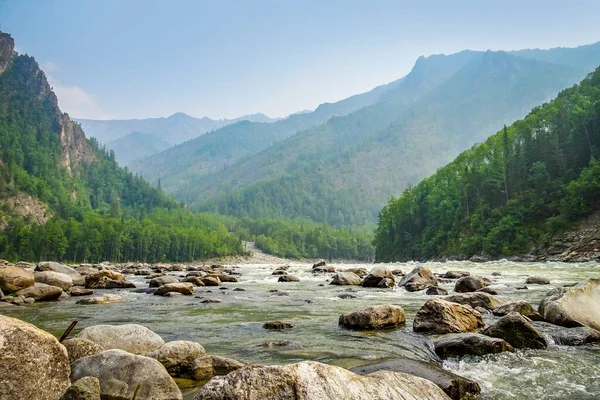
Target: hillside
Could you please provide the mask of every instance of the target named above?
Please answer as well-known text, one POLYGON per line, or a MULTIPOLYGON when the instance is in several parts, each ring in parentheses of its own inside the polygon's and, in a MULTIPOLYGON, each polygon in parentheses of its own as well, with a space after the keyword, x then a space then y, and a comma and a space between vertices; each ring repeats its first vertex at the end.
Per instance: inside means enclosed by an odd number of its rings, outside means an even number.
POLYGON ((167 149, 172 146, 172 144, 153 134, 139 132, 135 131, 128 134, 120 138, 111 141, 106 144, 106 149, 114 151, 116 160, 120 165, 125 166, 129 165, 133 161, 139 159, 158 153, 167 149))
POLYGON ((79 124, 58 109, 58 101, 38 63, 31 56, 15 54, 13 38, 9 35, 0 31, 0 259, 38 261, 42 259, 83 262, 134 260, 145 261, 180 261, 239 253, 242 249, 240 240, 229 233, 223 224, 210 216, 191 215, 180 204, 116 164, 113 153, 103 151, 95 140, 88 140, 79 124))
MULTIPOLYGON (((533 106, 547 100, 586 75, 581 69, 512 56, 503 52, 472 53, 472 58, 449 77, 435 84, 424 78, 421 87, 431 88, 411 103, 400 103, 402 86, 396 89, 396 97, 390 92, 384 101, 346 116, 332 119, 323 125, 300 133, 219 173, 190 182, 174 193, 177 198, 183 199, 194 208, 241 216, 266 217, 305 217, 336 225, 352 225, 376 221, 378 211, 392 195, 398 194, 411 183, 415 183, 454 158, 457 154, 506 124, 524 116, 533 106)), ((401 84, 408 85, 421 76, 428 59, 421 59, 401 84)))
MULTIPOLYGON (((482 143, 462 153, 452 162, 413 188, 407 189, 400 198, 391 200, 381 211, 375 240, 377 261, 389 261, 414 259, 421 260, 442 256, 463 258, 484 253, 497 257, 530 252, 547 247, 573 250, 567 255, 576 258, 578 251, 589 251, 597 255, 597 243, 587 243, 588 248, 556 243, 556 238, 574 243, 581 239, 562 234, 584 217, 591 216, 599 209, 600 183, 600 71, 600 67, 577 85, 561 92, 555 100, 533 109, 529 115, 502 130, 482 143)), ((590 225, 597 241, 597 224, 588 218, 585 225, 590 225)))

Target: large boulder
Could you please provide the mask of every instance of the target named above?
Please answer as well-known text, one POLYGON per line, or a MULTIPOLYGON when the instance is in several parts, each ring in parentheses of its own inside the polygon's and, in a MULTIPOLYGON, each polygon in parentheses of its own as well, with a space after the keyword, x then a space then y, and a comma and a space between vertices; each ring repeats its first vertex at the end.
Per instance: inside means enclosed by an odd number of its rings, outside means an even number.
POLYGON ((403 277, 397 286, 404 287, 408 291, 412 292, 422 290, 430 286, 437 286, 438 282, 436 278, 433 274, 430 269, 422 266, 416 267, 410 272, 403 277))
POLYGON ((546 349, 547 345, 546 339, 531 325, 530 321, 521 315, 515 312, 507 315, 501 318, 493 324, 485 328, 482 333, 489 336, 503 339, 514 347, 519 348, 546 349))
POLYGON ((389 304, 384 305, 379 305, 369 306, 344 314, 339 317, 339 325, 351 329, 374 330, 391 328, 406 324, 406 318, 405 313, 402 307, 389 304))
POLYGON ((69 276, 72 280, 74 285, 85 285, 85 277, 73 268, 56 262, 45 261, 39 263, 35 269, 35 271, 48 271, 52 272, 61 273, 69 276))
POLYGON ((133 283, 126 281, 124 275, 118 272, 106 269, 95 272, 85 276, 85 287, 93 289, 104 289, 123 288, 136 287, 133 283))
POLYGON ((63 290, 59 287, 48 285, 41 283, 35 283, 34 286, 29 287, 18 291, 16 295, 22 296, 25 298, 31 298, 37 301, 49 301, 56 300, 63 294, 63 290))
POLYGON ((245 400, 336 400, 363 400, 367 398, 376 399, 398 400, 414 399, 445 400, 449 397, 432 382, 415 376, 396 372, 381 371, 365 376, 361 376, 343 368, 309 361, 294 364, 273 366, 250 366, 239 369, 223 377, 215 377, 199 390, 194 400, 224 400, 228 399, 245 400))
POLYGON ((172 377, 189 378, 194 375, 191 366, 194 360, 198 358, 203 357, 206 353, 205 349, 199 344, 195 342, 179 340, 166 343, 147 354, 147 357, 155 359, 161 363, 167 370, 172 377))
POLYGON ((491 295, 487 293, 481 292, 470 292, 468 293, 461 293, 449 295, 444 297, 443 299, 451 302, 465 305, 469 305, 474 308, 481 307, 488 310, 492 310, 502 305, 503 303, 491 295))
POLYGON ((476 330, 484 326, 481 314, 472 307, 450 302, 437 298, 428 301, 420 308, 415 316, 413 323, 413 331, 418 332, 436 334, 471 332, 476 330))
POLYGON ((278 278, 278 282, 298 282, 301 280, 297 277, 292 275, 283 275, 278 278))
POLYGON ((507 303, 496 308, 492 310, 493 314, 497 316, 504 316, 509 314, 513 312, 516 312, 534 321, 543 321, 543 317, 526 301, 522 300, 518 301, 507 303))
POLYGON ((161 337, 149 329, 143 326, 135 324, 126 324, 124 325, 96 325, 88 327, 82 330, 77 336, 79 338, 90 340, 107 350, 112 349, 118 349, 126 351, 133 354, 146 354, 161 346, 165 343, 161 337))
POLYGON ((569 328, 564 327, 540 321, 536 321, 531 323, 539 332, 547 336, 551 337, 555 344, 566 346, 577 346, 595 344, 600 343, 600 331, 590 328, 584 326, 569 328))
POLYGON ((101 400, 101 394, 100 383, 98 379, 94 377, 87 376, 79 379, 70 386, 65 393, 61 396, 59 400, 101 400))
POLYGON ((545 320, 556 325, 568 327, 587 326, 596 330, 600 330, 600 301, 600 279, 589 279, 571 287, 564 287, 555 289, 549 292, 546 296, 540 303, 538 310, 545 320))
POLYGON ((154 291, 154 295, 158 295, 163 296, 168 293, 180 293, 186 295, 192 295, 194 291, 194 284, 187 282, 180 282, 176 283, 169 283, 161 286, 154 291))
POLYGON ((394 276, 388 268, 383 266, 376 266, 370 271, 368 275, 366 275, 361 284, 364 287, 380 287, 380 283, 386 279, 395 282, 394 276))
POLYGON ((491 337, 477 333, 462 333, 460 334, 453 334, 445 335, 434 341, 434 346, 436 354, 442 358, 462 357, 467 355, 474 356, 481 356, 492 353, 498 353, 506 351, 514 351, 513 347, 503 339, 491 337))
POLYGON ((89 340, 85 339, 77 338, 63 340, 62 344, 66 349, 68 353, 69 359, 71 363, 81 358, 98 354, 104 351, 104 348, 93 342, 89 340))
POLYGON ((350 370, 360 375, 365 375, 380 371, 398 372, 416 376, 425 379, 434 383, 439 387, 453 400, 459 400, 468 395, 479 393, 481 389, 478 383, 445 370, 432 363, 403 358, 400 358, 369 365, 351 368, 350 370))
POLYGON ((179 283, 180 281, 177 277, 169 275, 164 275, 151 279, 149 283, 149 287, 155 287, 157 288, 166 284, 173 283, 179 283))
POLYGON ((205 286, 220 286, 221 284, 221 282, 218 276, 214 275, 207 275, 201 280, 205 286))
POLYGON ((350 268, 343 271, 341 272, 350 272, 355 274, 361 278, 369 274, 366 268, 359 267, 357 268, 350 268))
POLYGON ((79 359, 72 364, 71 380, 75 381, 87 376, 98 378, 100 383, 102 399, 129 400, 184 400, 181 392, 172 378, 164 367, 159 362, 152 358, 131 354, 121 350, 108 350, 102 353, 92 356, 79 359))
POLYGON ((332 277, 331 285, 361 285, 362 279, 358 275, 352 272, 339 272, 332 277))
POLYGON ((531 284, 546 285, 550 284, 550 280, 547 278, 536 276, 531 276, 526 279, 525 284, 531 284))
POLYGON ((65 274, 57 272, 51 271, 44 271, 40 272, 35 272, 34 274, 35 282, 43 283, 49 285, 58 287, 65 291, 69 290, 72 285, 73 287, 73 281, 71 277, 65 274))
POLYGON ((476 276, 466 276, 459 279, 455 284, 454 291, 459 293, 474 292, 478 290, 487 286, 487 284, 483 278, 476 276))
POLYGON ((207 355, 196 359, 190 364, 191 374, 191 379, 198 381, 207 381, 215 376, 226 375, 238 369, 245 367, 247 364, 230 358, 212 355, 212 356, 207 355))
POLYGON ((10 267, 0 268, 0 289, 7 295, 32 286, 34 285, 35 281, 34 275, 32 273, 21 268, 8 266, 10 267))
POLYGON ((69 386, 70 363, 66 349, 62 346, 54 336, 30 324, 17 319, 0 315, 0 399, 20 399, 57 400, 69 386))
POLYGON ((448 279, 457 279, 468 276, 471 274, 467 271, 457 271, 449 270, 451 271, 447 271, 442 277, 448 279))
POLYGON ((83 299, 76 302, 76 304, 89 305, 103 304, 118 303, 124 302, 126 300, 122 296, 111 294, 105 294, 105 295, 88 298, 83 299))

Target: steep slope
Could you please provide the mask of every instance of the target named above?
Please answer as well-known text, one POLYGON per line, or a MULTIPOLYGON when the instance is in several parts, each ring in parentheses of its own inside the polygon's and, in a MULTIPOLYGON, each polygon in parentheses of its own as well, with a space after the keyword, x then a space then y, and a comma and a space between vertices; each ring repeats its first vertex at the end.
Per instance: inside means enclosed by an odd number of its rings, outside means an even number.
MULTIPOLYGON (((406 190, 400 198, 391 200, 380 212, 375 242, 377 260, 384 261, 454 257, 464 258, 484 252, 494 256, 503 256, 539 250, 541 254, 537 259, 545 259, 544 250, 548 245, 557 248, 565 248, 564 243, 554 243, 558 236, 564 241, 569 235, 561 235, 583 217, 594 215, 599 209, 600 187, 600 164, 597 160, 600 149, 600 67, 577 85, 560 93, 554 101, 533 109, 527 117, 500 131, 481 144, 464 152, 453 161, 413 188, 406 190)), ((591 253, 591 259, 598 259, 598 231, 592 225, 590 242, 571 237, 567 240, 582 243, 576 250, 591 253)), ((569 252, 564 259, 579 257, 577 253, 569 252)))
MULTIPOLYGON (((563 88, 580 79, 585 74, 578 69, 515 57, 502 52, 486 52, 478 56, 409 107, 398 113, 393 121, 383 120, 372 110, 364 109, 345 117, 333 119, 323 126, 302 133, 224 171, 179 191, 176 196, 190 202, 213 196, 212 200, 196 203, 200 209, 236 215, 263 216, 302 216, 337 225, 360 224, 376 220, 377 212, 392 195, 399 193, 410 183, 417 182, 454 157, 462 150, 485 138, 486 134, 522 116, 533 106, 550 98, 563 88)), ((372 106, 377 109, 387 103, 372 106)))
POLYGON ((121 165, 125 166, 129 165, 132 161, 146 157, 150 155, 158 153, 172 146, 170 143, 153 134, 138 132, 132 132, 127 135, 107 143, 106 146, 107 150, 111 150, 114 151, 116 161, 121 165))

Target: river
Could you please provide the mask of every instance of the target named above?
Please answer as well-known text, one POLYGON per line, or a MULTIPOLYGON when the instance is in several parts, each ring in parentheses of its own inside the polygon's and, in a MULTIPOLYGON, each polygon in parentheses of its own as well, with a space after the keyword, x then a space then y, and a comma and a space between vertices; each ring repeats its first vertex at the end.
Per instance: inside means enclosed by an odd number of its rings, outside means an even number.
MULTIPOLYGON (((290 262, 288 273, 300 277, 300 282, 280 283, 272 273, 278 264, 250 264, 237 266, 241 282, 223 284, 227 289, 201 287, 196 289, 193 297, 159 297, 129 290, 109 291, 123 295, 128 300, 124 303, 87 306, 75 304, 76 297, 60 302, 41 303, 4 313, 32 323, 58 336, 62 333, 72 320, 79 320, 76 332, 90 325, 134 323, 144 324, 167 340, 189 340, 201 343, 209 354, 217 354, 252 363, 271 364, 313 360, 345 367, 351 367, 399 356, 427 360, 433 356, 423 336, 412 333, 412 321, 417 310, 430 297, 421 292, 410 293, 400 288, 383 290, 358 287, 328 285, 329 275, 313 275, 309 264, 290 262), (407 327, 383 332, 356 332, 340 328, 337 323, 339 315, 362 306, 383 303, 401 305, 407 313, 407 327), (287 331, 266 331, 261 325, 267 320, 285 320, 296 326, 287 331), (219 299, 220 303, 201 303, 205 299, 219 299), (350 295, 354 298, 341 299, 339 295, 350 295), (273 344, 285 341, 284 347, 273 344), (240 287, 245 291, 233 291, 240 287)), ((479 399, 600 399, 600 346, 565 347, 552 344, 547 350, 531 350, 444 361, 445 368, 478 382, 483 387, 479 399)), ((600 264, 594 262, 577 264, 555 263, 522 263, 495 261, 485 263, 455 262, 423 264, 434 272, 443 273, 449 270, 464 270, 493 280, 491 287, 497 290, 501 301, 525 300, 537 307, 540 299, 554 286, 569 284, 591 277, 600 277, 600 264), (551 279, 551 285, 527 285, 529 290, 519 290, 528 275, 538 275, 551 279), (492 276, 492 272, 500 272, 502 276, 492 276)), ((400 269, 407 273, 419 263, 386 264, 391 269, 400 269)), ((360 267, 371 269, 374 264, 334 264, 337 270, 360 267)), ((143 276, 128 276, 140 289, 148 286, 143 276)), ((451 292, 454 282, 439 285, 451 292)))

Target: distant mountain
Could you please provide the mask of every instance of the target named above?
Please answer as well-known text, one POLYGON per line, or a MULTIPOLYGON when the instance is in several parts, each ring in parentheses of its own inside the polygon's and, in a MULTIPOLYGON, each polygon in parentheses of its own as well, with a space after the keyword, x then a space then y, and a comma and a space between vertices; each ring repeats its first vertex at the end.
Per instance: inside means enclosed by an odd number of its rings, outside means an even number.
POLYGON ((133 132, 125 136, 109 142, 106 144, 106 148, 114 151, 116 160, 122 165, 126 166, 131 162, 138 159, 146 157, 150 155, 155 154, 167 149, 172 146, 172 144, 155 135, 141 132, 133 132))

